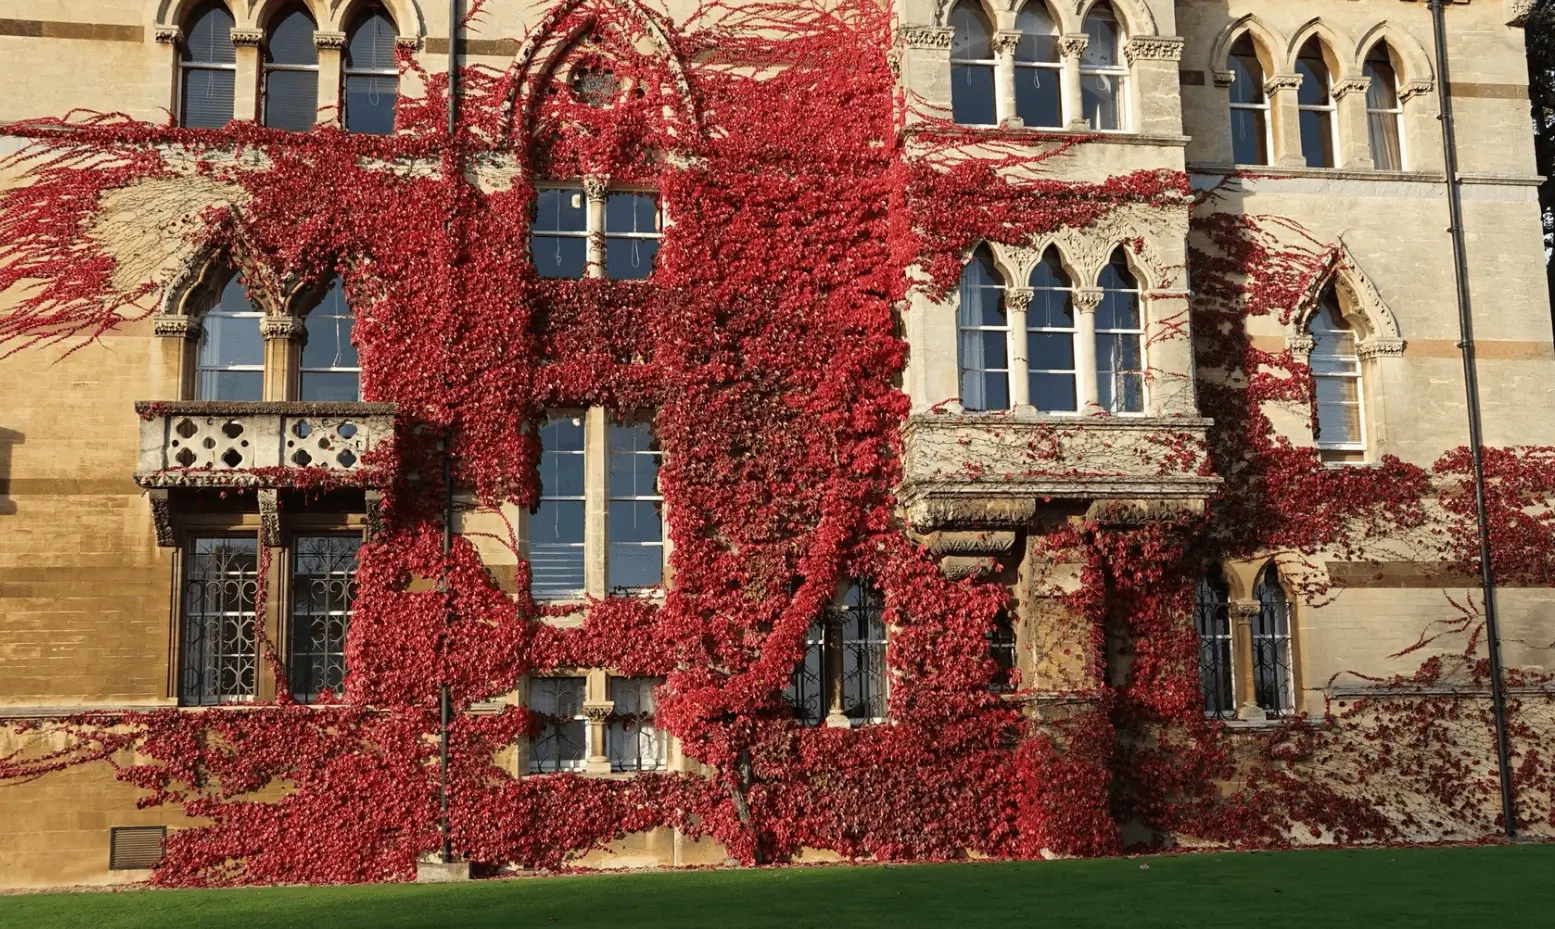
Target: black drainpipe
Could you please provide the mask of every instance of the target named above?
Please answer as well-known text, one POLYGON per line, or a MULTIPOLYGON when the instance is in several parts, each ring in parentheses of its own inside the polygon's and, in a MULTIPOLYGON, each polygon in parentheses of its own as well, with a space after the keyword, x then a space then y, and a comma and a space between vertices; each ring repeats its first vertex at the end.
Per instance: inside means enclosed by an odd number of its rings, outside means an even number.
POLYGON ((1482 426, 1464 240, 1461 185, 1458 169, 1456 138, 1449 79, 1443 0, 1428 0, 1433 22, 1439 100, 1452 237, 1460 330, 1460 348, 1462 352, 1479 542, 1482 587, 1491 678, 1491 695, 1505 836, 1516 838, 1515 794, 1512 780, 1494 576, 1491 555, 1490 530, 1485 491, 1482 426))
MULTIPOLYGON (((440 825, 442 863, 446 865, 453 862, 449 816, 449 731, 451 719, 451 706, 448 686, 445 679, 439 686, 440 722, 440 825)), ((445 558, 443 585, 446 605, 445 626, 452 623, 452 593, 448 586, 446 564, 451 556, 454 512, 452 445, 454 431, 451 424, 445 432, 443 442, 443 475, 445 487, 442 548, 445 558)), ((457 59, 459 0, 449 0, 448 93, 448 145, 456 147, 458 78, 457 59)), ((450 219, 447 230, 451 246, 454 230, 454 222, 450 219)), ((441 650, 446 663, 446 636, 441 650)), ((450 263, 456 257, 450 247, 450 263)), ((450 267, 450 284, 454 278, 450 267)), ((443 382, 448 387, 446 373, 443 382)), ((454 299, 450 288, 450 302, 454 299)))

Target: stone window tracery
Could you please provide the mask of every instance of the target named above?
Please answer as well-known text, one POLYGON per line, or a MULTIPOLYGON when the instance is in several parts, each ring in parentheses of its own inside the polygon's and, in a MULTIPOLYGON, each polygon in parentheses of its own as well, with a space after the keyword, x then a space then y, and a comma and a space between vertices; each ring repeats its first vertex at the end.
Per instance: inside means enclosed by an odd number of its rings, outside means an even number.
POLYGON ((234 19, 227 7, 218 0, 209 0, 195 9, 188 19, 179 62, 179 124, 186 128, 222 128, 233 118, 237 61, 236 50, 231 37, 234 19))

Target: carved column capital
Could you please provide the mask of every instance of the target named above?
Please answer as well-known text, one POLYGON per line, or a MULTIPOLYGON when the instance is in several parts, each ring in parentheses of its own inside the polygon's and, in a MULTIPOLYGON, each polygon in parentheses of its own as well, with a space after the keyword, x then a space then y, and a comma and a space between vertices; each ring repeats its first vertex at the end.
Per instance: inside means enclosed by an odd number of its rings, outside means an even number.
POLYGON ((233 27, 230 31, 230 37, 233 45, 243 47, 259 47, 264 41, 264 31, 258 28, 244 27, 233 27))
POLYGON ((1089 36, 1083 32, 1076 34, 1065 34, 1060 37, 1059 44, 1061 54, 1065 57, 1079 58, 1088 46, 1089 36))
POLYGON ((1307 334, 1287 336, 1285 344, 1295 360, 1306 363, 1315 346, 1315 340, 1307 334))
POLYGON ((608 185, 608 179, 599 177, 588 177, 583 180, 583 187, 586 198, 590 201, 604 201, 607 195, 608 185))
POLYGON ((1344 79, 1333 86, 1332 94, 1335 99, 1341 100, 1353 93, 1365 94, 1370 89, 1371 78, 1367 77, 1344 79))
POLYGON ((1007 30, 999 30, 993 35, 991 45, 995 56, 1014 52, 1019 44, 1022 35, 1019 31, 1007 30))
POLYGON ((1300 73, 1287 73, 1285 74, 1275 74, 1267 79, 1264 86, 1265 93, 1271 96, 1285 90, 1298 90, 1304 81, 1300 73))
POLYGON ((199 337, 204 329, 200 318, 181 314, 160 314, 153 315, 153 329, 155 336, 165 338, 195 339, 199 337))
POLYGON ((1229 607, 1230 616, 1236 624, 1243 626, 1250 626, 1254 617, 1258 616, 1262 608, 1261 602, 1257 600, 1236 600, 1230 602, 1229 607))
POLYGON ((414 35, 401 35, 396 37, 395 42, 396 47, 411 52, 419 51, 422 45, 421 37, 414 35))
POLYGON ((347 37, 344 32, 322 31, 314 31, 314 44, 319 50, 330 49, 337 50, 344 49, 347 37))
POLYGON ((301 339, 306 333, 305 323, 300 318, 288 315, 267 315, 260 320, 259 329, 262 337, 266 340, 292 340, 301 339))
POLYGON ((155 41, 159 44, 181 44, 183 40, 183 30, 177 25, 157 24, 153 31, 155 41))
POLYGON ((1025 312, 1034 296, 1034 289, 1022 287, 1008 287, 1005 292, 1005 303, 1007 311, 1016 312, 1025 312))
POLYGON ((614 709, 613 701, 605 702, 585 702, 582 708, 582 715, 591 722, 602 723, 613 713, 614 709))
POLYGON ((1213 83, 1218 87, 1227 88, 1233 85, 1236 77, 1235 72, 1227 70, 1213 70, 1212 75, 1213 83))
POLYGON ((1105 294, 1103 289, 1096 287, 1078 287, 1073 290, 1073 303, 1077 312, 1088 314, 1094 314, 1100 306, 1105 294))

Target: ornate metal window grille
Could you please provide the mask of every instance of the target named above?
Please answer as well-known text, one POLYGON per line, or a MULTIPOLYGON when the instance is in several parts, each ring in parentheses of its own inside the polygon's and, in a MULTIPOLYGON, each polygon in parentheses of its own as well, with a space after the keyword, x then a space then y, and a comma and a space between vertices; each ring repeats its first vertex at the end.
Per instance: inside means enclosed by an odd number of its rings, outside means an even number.
POLYGON ((579 771, 583 769, 588 753, 588 725, 583 710, 585 695, 585 678, 581 677, 535 678, 530 685, 528 709, 539 716, 540 730, 532 737, 529 767, 531 772, 579 771))
POLYGON ((613 704, 606 731, 607 752, 613 771, 646 771, 663 770, 667 760, 667 737, 655 724, 654 689, 661 681, 648 678, 612 678, 608 680, 609 697, 613 704))
POLYGON ((886 629, 883 617, 883 598, 872 585, 856 582, 811 628, 807 635, 805 656, 792 675, 784 697, 804 725, 818 725, 834 712, 846 716, 855 725, 884 721, 887 708, 887 677, 885 671, 886 629))
POLYGON ((181 705, 209 705, 253 698, 256 669, 255 630, 255 609, 258 579, 258 538, 196 537, 185 554, 179 695, 181 705))
POLYGON ((293 695, 299 702, 314 702, 326 688, 338 697, 342 694, 345 671, 345 642, 356 593, 357 554, 361 543, 360 536, 334 536, 296 537, 293 548, 290 662, 288 668, 293 695))
POLYGON ((996 670, 990 681, 989 688, 991 692, 1000 693, 1012 692, 1015 688, 1015 674, 1017 662, 1017 644, 1015 630, 1008 614, 1002 611, 994 619, 993 624, 987 634, 989 655, 995 664, 996 670))
POLYGON ((1254 691, 1257 704, 1271 717, 1287 715, 1295 711, 1291 632, 1291 605, 1279 582, 1274 565, 1264 568, 1254 592, 1260 606, 1252 632, 1254 691))
POLYGON ((1229 598, 1223 582, 1218 576, 1211 574, 1200 579, 1196 588, 1195 621, 1200 640, 1200 676, 1206 717, 1228 719, 1235 717, 1233 666, 1233 627, 1231 621, 1229 598))

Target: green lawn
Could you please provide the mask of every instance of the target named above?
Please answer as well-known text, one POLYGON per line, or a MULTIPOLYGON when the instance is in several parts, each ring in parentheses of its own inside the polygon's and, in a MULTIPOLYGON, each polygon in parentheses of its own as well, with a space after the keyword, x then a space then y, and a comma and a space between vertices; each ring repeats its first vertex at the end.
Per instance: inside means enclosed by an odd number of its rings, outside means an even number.
POLYGON ((1085 861, 814 868, 607 875, 478 882, 464 885, 414 885, 0 896, 0 927, 107 929, 156 926, 195 929, 477 927, 608 927, 612 929, 797 929, 1048 927, 1057 929, 1246 926, 1315 929, 1403 927, 1555 927, 1555 845, 1513 847, 1303 851, 1283 853, 1221 854, 1085 861))

